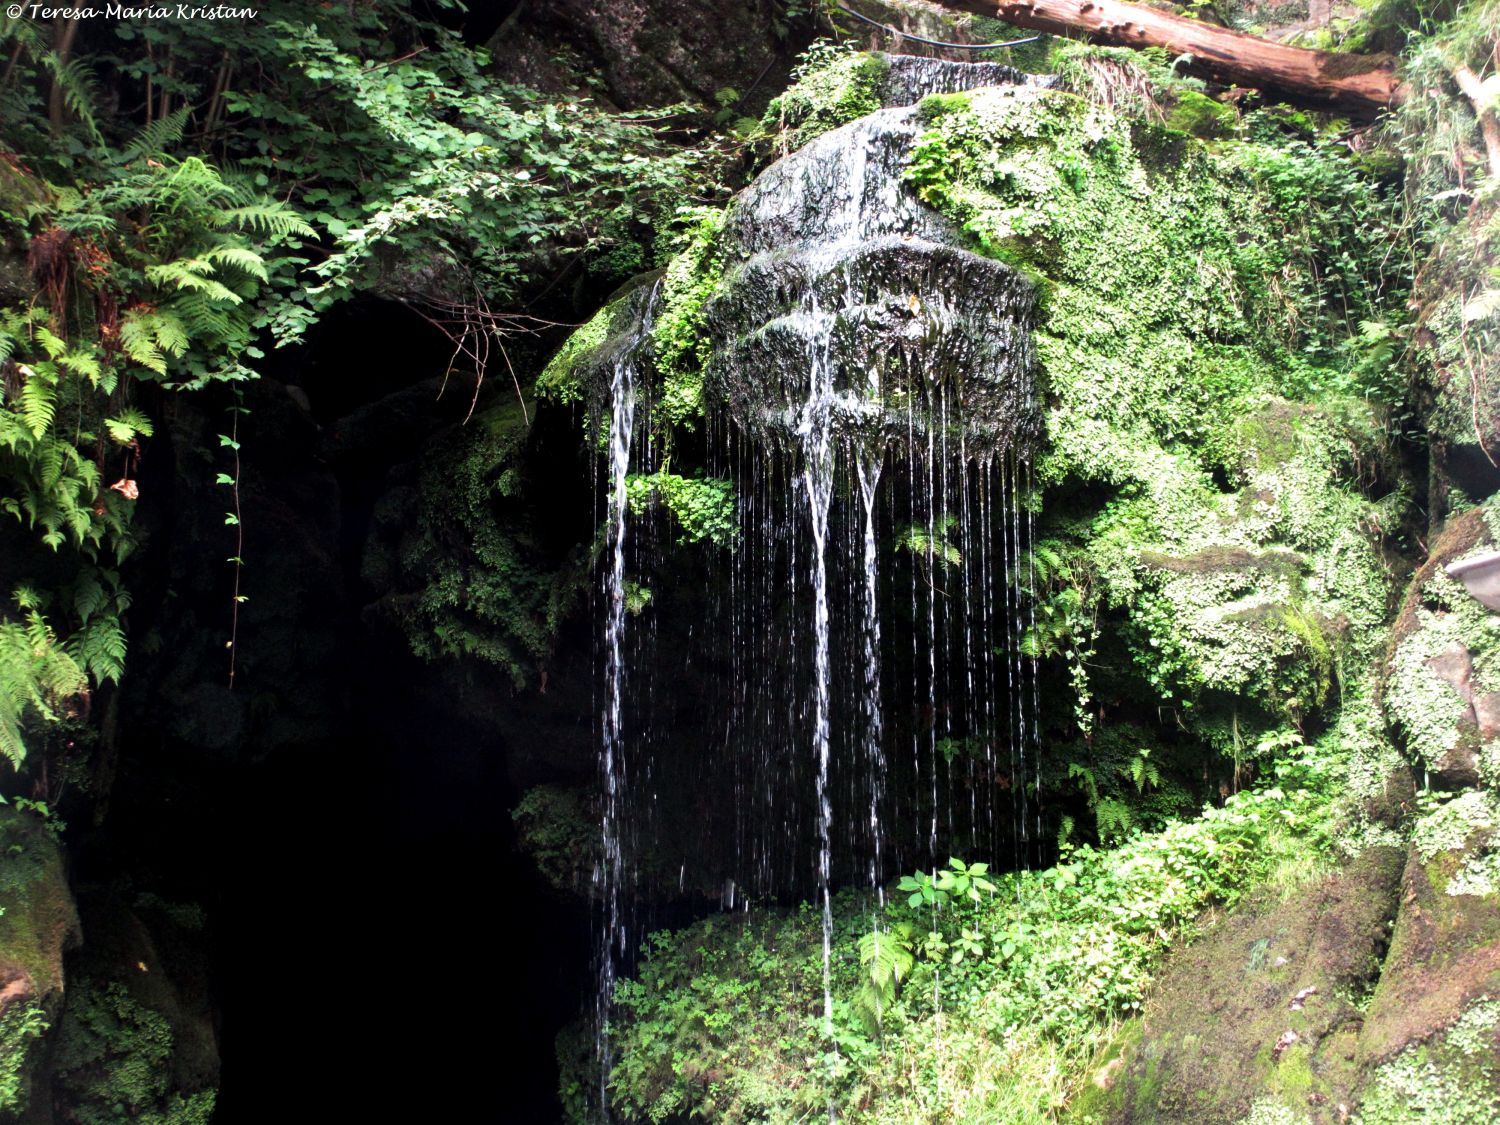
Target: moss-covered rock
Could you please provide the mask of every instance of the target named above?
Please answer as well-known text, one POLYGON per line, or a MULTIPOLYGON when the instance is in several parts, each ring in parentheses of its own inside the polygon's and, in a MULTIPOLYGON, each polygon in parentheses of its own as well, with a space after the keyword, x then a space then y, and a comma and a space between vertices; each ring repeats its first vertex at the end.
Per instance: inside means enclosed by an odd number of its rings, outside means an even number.
POLYGON ((1492 794, 1473 791, 1447 802, 1417 822, 1402 881, 1401 907, 1391 938, 1391 947, 1371 1004, 1360 1044, 1361 1057, 1370 1065, 1381 1065, 1454 1023, 1470 1005, 1486 997, 1500 997, 1500 886, 1494 857, 1500 820, 1492 794))
MULTIPOLYGON (((1380 258, 1379 192, 1351 162, 1306 141, 1246 140, 1231 112, 1182 95, 1156 105, 1182 111, 1175 121, 1125 112, 1063 91, 1026 86, 943 94, 922 101, 904 178, 942 222, 892 191, 874 222, 847 203, 872 189, 839 179, 844 137, 867 136, 860 150, 883 177, 911 119, 889 110, 812 142, 761 179, 791 186, 744 195, 724 227, 726 270, 707 322, 735 348, 748 330, 797 309, 799 259, 829 241, 828 260, 878 252, 880 237, 961 247, 1002 263, 1037 296, 1016 323, 1032 330, 1045 428, 1035 462, 1039 535, 1034 655, 1071 662, 1067 684, 1080 699, 1066 749, 1049 714, 1043 759, 1098 812, 1111 799, 1155 800, 1164 836, 1191 829, 1172 819, 1210 792, 1223 801, 1261 765, 1289 778, 1313 761, 1337 762, 1339 811, 1305 843, 1303 861, 1319 873, 1286 898, 1267 891, 1174 959, 1142 1018, 1130 1024, 1103 1064, 1107 1079, 1079 1102, 1078 1121, 1340 1122, 1372 1064, 1359 1050, 1359 1030, 1395 915, 1411 781, 1386 737, 1374 682, 1393 603, 1389 537, 1405 518, 1411 491, 1378 402, 1343 344, 1383 307, 1350 265, 1380 258), (1324 879, 1325 851, 1342 856, 1344 872, 1324 879), (818 206, 787 206, 799 183, 818 206)), ((1067 1096, 1020 1075, 1015 1056, 1057 1059, 1054 1079, 1087 1052, 1058 1029, 1097 999, 1112 1018, 1138 1005, 1156 961, 1137 953, 1171 934, 1147 923, 1127 937, 1090 928, 1061 943, 1074 976, 1043 1000, 1025 990, 1048 978, 1028 917, 940 936, 949 965, 966 965, 979 946, 1013 979, 965 991, 963 968, 943 978, 944 1018, 916 1024, 928 986, 900 993, 907 1025, 890 1018, 880 1043, 850 1040, 829 1074, 849 1115, 883 1119, 1048 1120, 1067 1096), (879 1071, 898 1055, 901 1086, 881 1095, 879 1071)), ((737 994, 742 984, 719 970, 699 972, 709 943, 696 933, 662 945, 681 977, 624 991, 639 1005, 621 1026, 620 1107, 641 1117, 696 1113, 743 1119, 794 1113, 781 1086, 786 1057, 813 1058, 760 1014, 685 1027, 672 1019, 714 989, 737 994)), ((915 311, 933 291, 972 298, 976 287, 882 265, 884 277, 909 278, 915 311)), ((807 969, 808 946, 749 954, 768 974, 807 969)), ((836 1002, 860 980, 852 952, 833 955, 836 1002)), ((843 945, 878 966, 883 944, 866 927, 843 945)), ((779 362, 739 364, 743 379, 791 380, 779 362)), ((1157 850, 1152 886, 1181 887, 1178 870, 1157 850)), ((1039 885, 1064 894, 1074 867, 1038 873, 1039 885)), ((859 272, 831 273, 864 301, 874 289, 859 272)), ((902 932, 915 962, 928 954, 919 928, 902 932)), ((911 370, 942 355, 913 348, 911 370)))
POLYGON ((1414 1044, 1374 1070, 1364 1088, 1356 1120, 1359 1125, 1489 1125, 1500 1118, 1500 1000, 1482 997, 1466 1005, 1455 1021, 1420 1043, 1414 1044))
POLYGON ((877 54, 859 53, 827 44, 814 49, 794 75, 796 82, 768 105, 763 124, 768 128, 784 132, 786 148, 798 148, 825 132, 882 108, 882 88, 889 66, 888 60, 877 54))
POLYGON ((981 251, 1026 269, 1043 295, 1035 341, 1048 403, 1047 444, 1037 470, 1051 493, 1066 496, 1087 490, 1108 500, 1064 524, 1062 548, 1071 552, 1097 608, 1111 615, 1134 676, 1212 748, 1239 761, 1266 739, 1329 715, 1338 685, 1363 668, 1381 643, 1392 583, 1377 535, 1400 520, 1406 496, 1376 409, 1340 392, 1337 373, 1310 367, 1287 318, 1312 256, 1289 226, 1273 183, 1287 175, 1305 180, 1313 207, 1340 205, 1316 196, 1317 158, 1296 166, 1268 146, 1236 142, 1211 149, 1173 129, 1150 125, 1065 93, 1022 87, 927 99, 928 131, 914 152, 910 175, 925 197, 973 238, 981 251))
POLYGON ((1237 1125, 1266 1100, 1298 1109, 1305 1121, 1336 1123, 1339 1103, 1347 1105, 1358 1078, 1353 1062, 1361 1020, 1361 1007, 1378 975, 1391 919, 1395 915, 1402 853, 1394 848, 1371 848, 1342 872, 1285 895, 1265 891, 1228 914, 1168 961, 1142 1016, 1130 1022, 1101 1054, 1070 1111, 1069 1121, 1094 1125, 1237 1125))
POLYGON ((1313 884, 1279 901, 1270 893, 1251 899, 1169 960, 1141 1017, 1128 1023, 1099 1054, 1068 1118, 1082 1125, 1191 1122, 1231 1125, 1396 1125, 1427 1121, 1466 1125, 1489 1122, 1500 1103, 1500 1071, 1493 1048, 1500 978, 1500 812, 1490 794, 1475 790, 1439 804, 1416 821, 1410 848, 1371 847, 1336 877, 1313 884))
POLYGON ((18 1120, 32 1099, 33 1079, 43 1048, 43 1037, 60 1013, 64 994, 64 951, 79 938, 79 925, 60 850, 46 826, 35 816, 0 806, 0 1120, 18 1120))
POLYGON ((53 1034, 47 1069, 55 1120, 62 1125, 110 1125, 123 1119, 153 1125, 208 1125, 217 1099, 220 1065, 204 913, 196 905, 169 903, 152 894, 137 895, 130 901, 109 890, 80 895, 85 944, 68 962, 69 988, 66 1004, 53 1034))
POLYGON ((1405 750, 1435 784, 1452 789, 1481 783, 1488 771, 1484 764, 1500 749, 1500 618, 1468 595, 1443 569, 1449 564, 1495 548, 1495 520, 1500 517, 1500 504, 1493 500, 1481 507, 1452 517, 1435 540, 1429 557, 1410 582, 1392 637, 1384 667, 1383 702, 1387 714, 1405 750))

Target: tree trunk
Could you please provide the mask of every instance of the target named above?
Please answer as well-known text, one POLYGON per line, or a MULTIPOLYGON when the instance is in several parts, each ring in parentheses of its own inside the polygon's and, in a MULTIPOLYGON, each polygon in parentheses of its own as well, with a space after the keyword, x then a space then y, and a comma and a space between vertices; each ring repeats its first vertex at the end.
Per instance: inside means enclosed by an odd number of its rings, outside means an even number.
POLYGON ((1083 35, 1095 43, 1137 48, 1160 47, 1191 58, 1183 64, 1187 72, 1212 81, 1261 89, 1298 100, 1322 104, 1367 117, 1400 102, 1405 92, 1395 75, 1393 58, 1385 55, 1353 55, 1293 47, 1119 0, 936 0, 940 5, 999 19, 1013 26, 1060 35, 1083 35))

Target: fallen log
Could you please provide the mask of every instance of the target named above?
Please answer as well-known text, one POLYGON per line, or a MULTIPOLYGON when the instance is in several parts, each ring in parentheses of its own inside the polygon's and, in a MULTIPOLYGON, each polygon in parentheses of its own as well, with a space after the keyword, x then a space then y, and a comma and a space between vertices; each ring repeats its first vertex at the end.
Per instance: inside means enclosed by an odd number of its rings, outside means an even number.
POLYGON ((1187 72, 1210 81, 1265 90, 1274 95, 1327 106, 1364 117, 1400 103, 1405 92, 1395 73, 1395 60, 1389 55, 1354 55, 1291 46, 1119 0, 935 0, 941 6, 996 18, 1012 26, 1060 35, 1082 36, 1097 44, 1137 48, 1160 47, 1186 59, 1180 64, 1187 72))

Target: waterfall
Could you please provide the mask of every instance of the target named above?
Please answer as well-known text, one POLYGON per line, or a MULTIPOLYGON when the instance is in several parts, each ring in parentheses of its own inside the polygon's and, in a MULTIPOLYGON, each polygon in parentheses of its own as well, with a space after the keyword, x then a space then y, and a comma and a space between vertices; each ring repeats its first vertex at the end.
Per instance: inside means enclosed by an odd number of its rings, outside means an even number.
POLYGON ((645 285, 622 315, 629 323, 596 349, 588 379, 610 406, 603 529, 604 685, 600 761, 604 845, 597 876, 602 922, 597 1021, 601 1096, 607 1108, 609 1006, 617 969, 634 955, 626 925, 630 896, 716 900, 727 911, 759 901, 817 897, 822 920, 822 1028, 834 1034, 832 954, 835 888, 864 885, 876 901, 893 873, 942 864, 949 854, 1024 864, 1033 842, 1035 665, 1020 653, 1026 612, 1021 585, 1030 529, 1021 479, 1041 421, 1033 386, 1032 285, 1013 268, 977 255, 902 179, 920 123, 910 102, 925 93, 1018 79, 1012 71, 892 57, 886 91, 898 103, 828 133, 767 168, 735 202, 721 239, 726 273, 707 310, 710 351, 701 442, 707 475, 734 483, 733 545, 683 550, 657 515, 627 511, 627 474, 654 468, 648 344, 657 291, 645 285), (626 615, 627 578, 653 591, 639 624, 626 615))

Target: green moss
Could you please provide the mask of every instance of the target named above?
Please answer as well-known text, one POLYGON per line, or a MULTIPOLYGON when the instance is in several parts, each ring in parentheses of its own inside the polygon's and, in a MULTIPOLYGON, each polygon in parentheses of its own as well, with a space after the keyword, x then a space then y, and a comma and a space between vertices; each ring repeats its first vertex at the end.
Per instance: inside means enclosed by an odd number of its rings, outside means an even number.
POLYGON ((1165 124, 1168 129, 1203 139, 1222 138, 1231 135, 1238 122, 1238 116, 1232 107, 1216 101, 1197 91, 1184 90, 1176 93, 1173 105, 1166 115, 1165 124))
POLYGON ((694 428, 702 413, 703 370, 708 359, 709 343, 704 321, 706 305, 722 277, 723 264, 717 251, 717 238, 725 218, 724 210, 704 208, 689 212, 679 252, 666 268, 661 284, 660 307, 652 329, 653 359, 660 380, 653 406, 653 424, 664 435, 673 427, 694 428))
POLYGON ((1277 1098, 1267 1097, 1256 1100, 1243 1120, 1241 1125, 1310 1125, 1310 1120, 1305 1111, 1293 1109, 1277 1098))
POLYGON ((1461 850, 1474 832, 1500 826, 1500 814, 1494 793, 1483 790, 1472 790, 1437 805, 1435 809, 1417 819, 1412 830, 1412 844, 1424 861, 1432 861, 1440 852, 1461 850))
MULTIPOLYGON (((1327 709, 1341 666, 1360 663, 1379 646, 1391 588, 1387 567, 1362 527, 1377 525, 1376 508, 1359 493, 1360 466, 1381 427, 1372 410, 1328 392, 1318 405, 1297 401, 1311 385, 1340 386, 1337 370, 1308 367, 1295 324, 1320 315, 1309 276, 1309 246, 1286 223, 1274 176, 1290 175, 1281 153, 1243 142, 1216 149, 1064 93, 1006 88, 923 102, 928 128, 914 150, 909 175, 922 196, 966 230, 980 250, 1044 275, 1047 294, 1035 336, 1048 402, 1048 444, 1037 468, 1045 486, 1068 493, 1087 483, 1114 495, 1092 519, 1070 526, 1074 549, 1092 575, 1098 608, 1116 613, 1136 673, 1162 701, 1195 707, 1189 720, 1205 739, 1225 750, 1327 709), (1249 560, 1275 557, 1285 564, 1272 568, 1249 560)), ((1311 207, 1336 206, 1336 192, 1308 186, 1311 207)), ((1305 185, 1317 185, 1318 155, 1295 171, 1305 185)), ((1186 91, 1177 91, 1180 105, 1204 107, 1186 91)))
POLYGON ((1474 696, 1500 689, 1500 619, 1467 595, 1460 585, 1441 570, 1434 570, 1419 587, 1419 599, 1406 632, 1390 657, 1385 690, 1385 707, 1402 735, 1405 748, 1421 763, 1431 768, 1457 747, 1465 728, 1473 726, 1470 702, 1449 679, 1440 674, 1440 658, 1466 660, 1472 668, 1468 682, 1474 696))
POLYGON ((880 91, 890 65, 881 55, 855 53, 840 45, 825 42, 816 45, 806 54, 795 72, 793 85, 768 105, 763 121, 765 128, 783 132, 787 148, 799 148, 825 132, 877 110, 881 105, 880 91))
POLYGON ((14 992, 0 1007, 0 1114, 24 1110, 30 1095, 30 1078, 41 1037, 55 1019, 63 995, 63 949, 76 934, 78 922, 58 844, 42 820, 10 807, 0 807, 0 979, 14 992))
POLYGON ((615 310, 613 306, 607 306, 570 335, 536 380, 535 391, 538 396, 562 404, 578 403, 584 399, 585 392, 577 371, 580 362, 605 341, 615 310))

